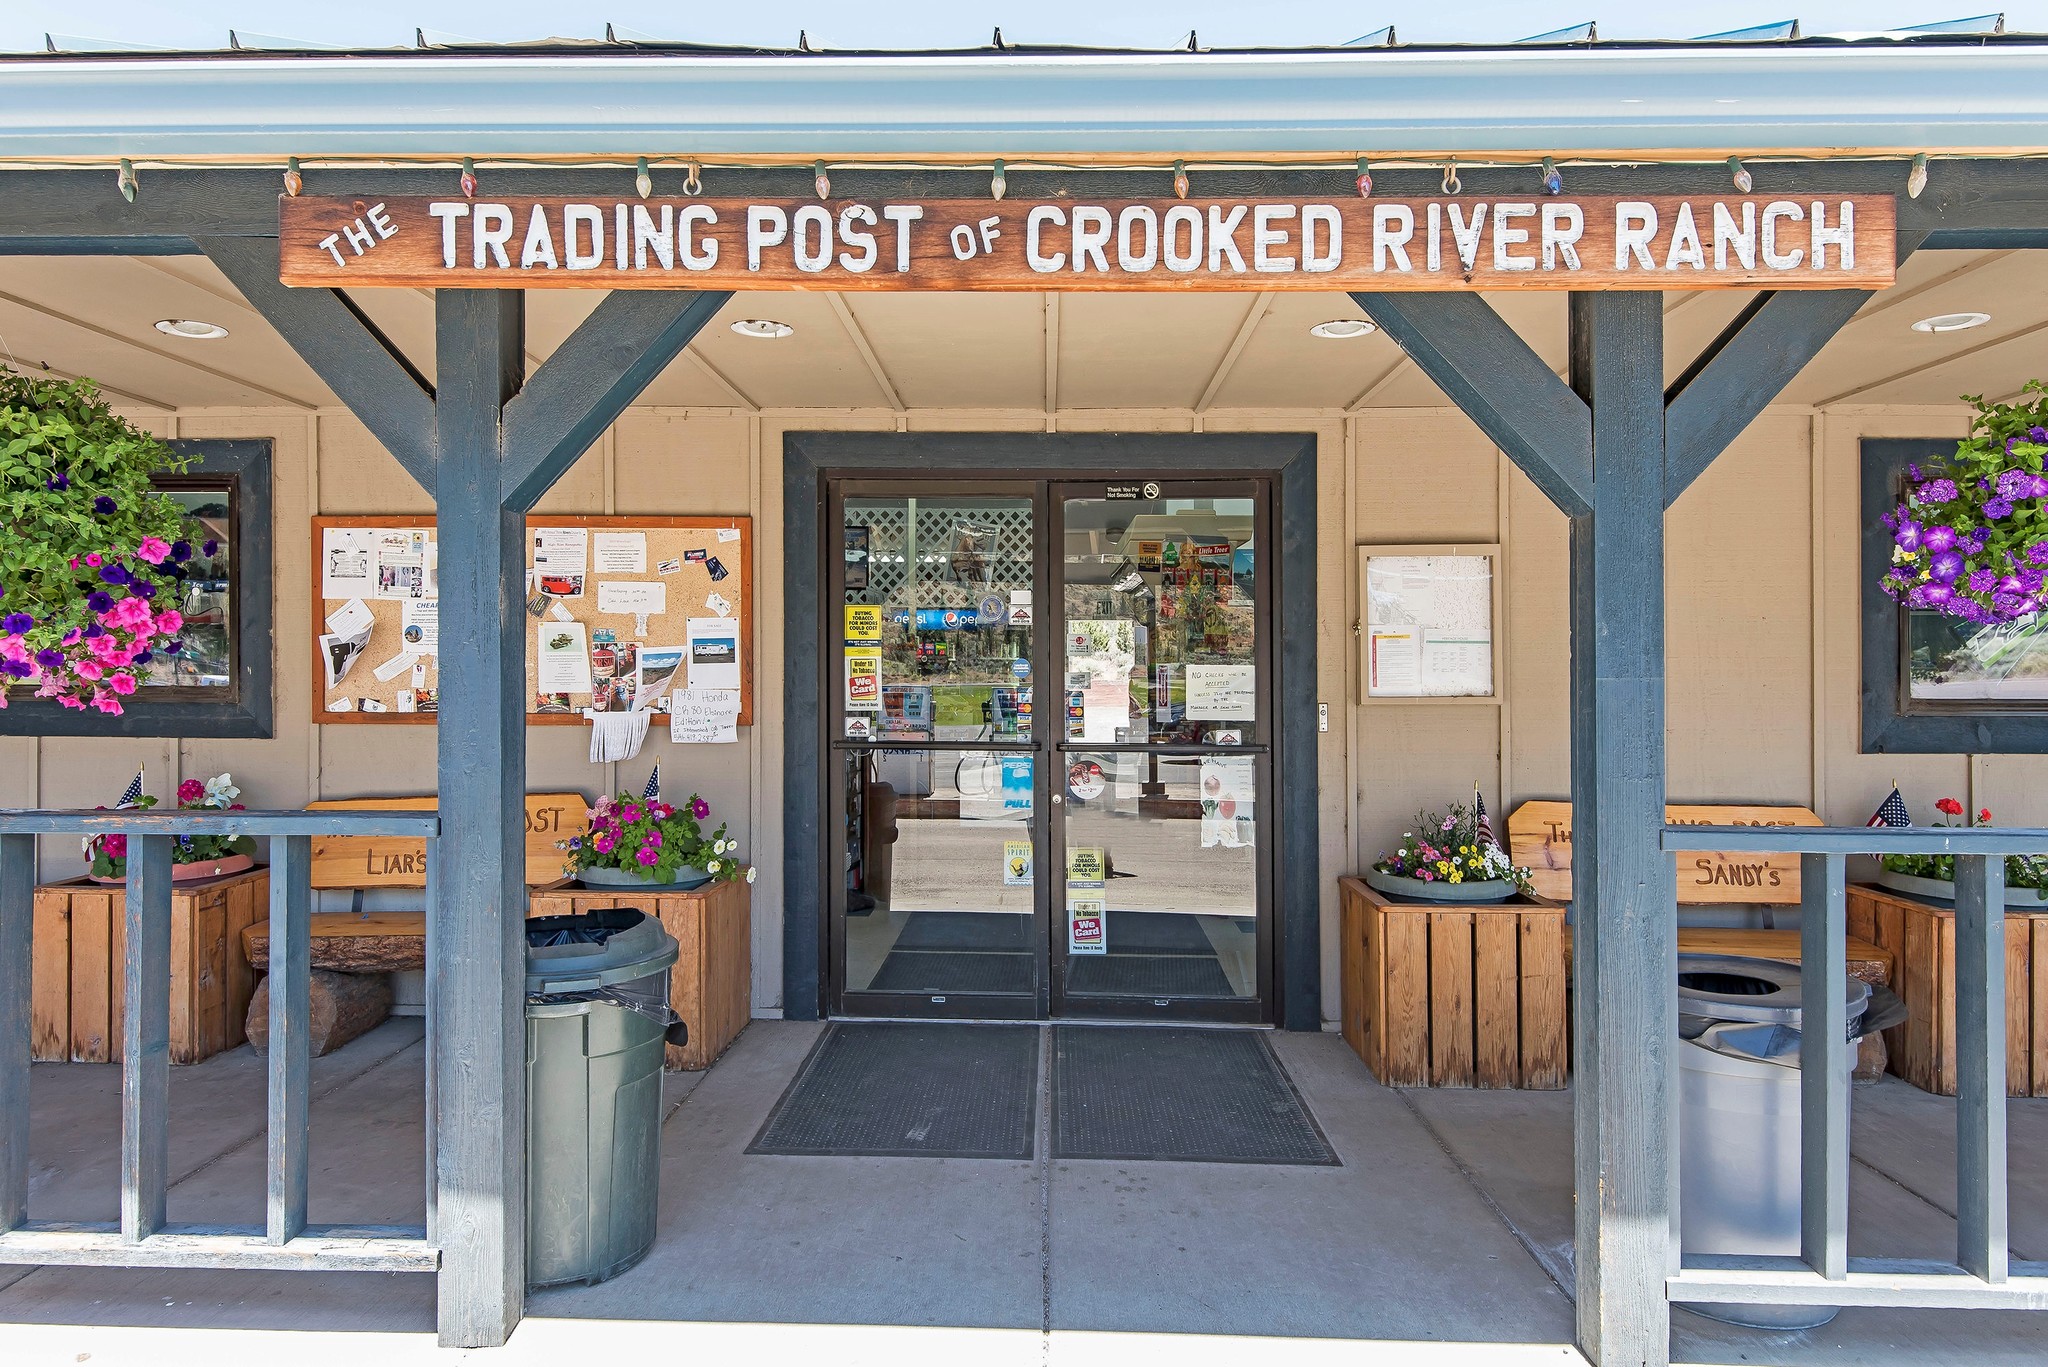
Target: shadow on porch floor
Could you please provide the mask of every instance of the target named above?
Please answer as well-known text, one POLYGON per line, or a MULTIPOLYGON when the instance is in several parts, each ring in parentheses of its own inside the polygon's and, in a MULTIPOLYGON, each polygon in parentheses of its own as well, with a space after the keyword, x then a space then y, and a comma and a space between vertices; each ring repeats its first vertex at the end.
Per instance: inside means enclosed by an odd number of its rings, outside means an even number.
MULTIPOLYGON (((1373 1343, 1374 1362, 1571 1362, 1569 1093, 1397 1092, 1378 1086, 1335 1036, 1274 1036, 1275 1047, 1341 1158, 1342 1168, 1103 1162, 775 1157, 743 1152, 816 1036, 818 1026, 757 1021, 710 1074, 669 1076, 660 1241, 641 1265, 608 1284, 535 1293, 503 1363, 650 1352, 853 1361, 1122 1362, 1172 1351, 1176 1364, 1242 1362, 1248 1335, 1311 1363, 1373 1343)), ((0 1269, 0 1334, 11 1362, 240 1361, 451 1360, 432 1351, 433 1286, 425 1276, 50 1269, 0 1269)), ((312 1220, 417 1223, 422 1209, 420 1104, 423 1052, 418 1021, 394 1021, 315 1064, 312 1220)), ((1688 1362, 2033 1364, 2048 1354, 2048 1314, 1849 1311, 1821 1331, 1760 1335, 1674 1314, 1673 1357, 1688 1362)), ((1891 1081, 1858 1091, 1851 1245, 1858 1254, 1929 1254, 1951 1239, 1953 1104, 1891 1081)), ((173 1073, 171 1219, 260 1222, 263 1162, 261 1062, 246 1049, 173 1073)), ((117 1208, 118 1068, 69 1064, 34 1069, 31 1214, 39 1218, 112 1219, 117 1208)), ((2014 1255, 2048 1257, 2048 1102, 2012 1104, 2014 1255)))

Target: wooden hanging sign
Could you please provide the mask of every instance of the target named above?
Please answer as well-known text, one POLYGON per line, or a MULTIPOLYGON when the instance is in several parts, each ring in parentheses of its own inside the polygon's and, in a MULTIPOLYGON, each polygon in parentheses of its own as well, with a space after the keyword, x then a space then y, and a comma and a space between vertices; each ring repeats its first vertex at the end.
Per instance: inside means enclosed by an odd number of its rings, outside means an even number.
POLYGON ((784 290, 1209 290, 1392 291, 1545 289, 1882 288, 1895 278, 1895 201, 1883 195, 1718 196, 1273 200, 983 200, 491 199, 280 197, 281 280, 294 286, 784 290))

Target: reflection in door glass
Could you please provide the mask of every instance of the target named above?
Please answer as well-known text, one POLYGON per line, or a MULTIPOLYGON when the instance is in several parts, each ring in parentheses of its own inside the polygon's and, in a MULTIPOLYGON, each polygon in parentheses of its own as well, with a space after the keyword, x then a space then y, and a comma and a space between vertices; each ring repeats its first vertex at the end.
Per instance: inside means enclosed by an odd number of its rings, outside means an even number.
POLYGON ((959 496, 952 497, 848 498, 845 503, 845 605, 872 606, 877 613, 846 618, 846 736, 879 739, 1026 743, 1030 740, 1033 553, 1033 500, 1019 497, 959 496))
POLYGON ((1252 498, 1159 498, 1148 500, 1066 499, 1064 507, 1064 738, 1095 743, 1252 743, 1256 738, 1256 556, 1252 498))
POLYGON ((1034 995, 1037 987, 1038 941, 1034 934, 1033 756, 989 750, 913 749, 844 752, 842 780, 847 786, 845 980, 848 991, 914 993, 927 997, 966 994, 1034 995))
POLYGON ((1065 813, 1065 910, 1056 933, 1066 937, 1066 997, 1243 998, 1257 996, 1256 757, 1250 754, 1160 755, 1125 751, 1069 755, 1065 813))

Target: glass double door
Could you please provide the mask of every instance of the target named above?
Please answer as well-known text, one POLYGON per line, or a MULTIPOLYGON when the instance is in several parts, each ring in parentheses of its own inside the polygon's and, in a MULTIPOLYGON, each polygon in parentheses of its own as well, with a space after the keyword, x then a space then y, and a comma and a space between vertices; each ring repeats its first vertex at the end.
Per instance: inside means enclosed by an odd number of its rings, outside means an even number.
POLYGON ((1270 587, 1260 565, 1269 503, 1262 480, 1177 479, 1164 474, 1117 481, 847 480, 829 484, 830 519, 844 534, 827 558, 827 794, 832 803, 825 834, 834 1010, 843 1015, 1032 1018, 1059 1016, 1266 1021, 1273 954, 1264 813, 1272 789, 1270 587))

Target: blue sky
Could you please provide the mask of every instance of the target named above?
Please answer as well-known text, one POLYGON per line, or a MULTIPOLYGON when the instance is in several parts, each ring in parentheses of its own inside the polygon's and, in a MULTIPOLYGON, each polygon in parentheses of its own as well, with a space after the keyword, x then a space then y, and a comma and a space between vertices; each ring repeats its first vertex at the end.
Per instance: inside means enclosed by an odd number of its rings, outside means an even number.
MULTIPOLYGON (((550 36, 601 37, 606 21, 663 37, 710 42, 792 44, 800 28, 827 45, 923 47, 982 44, 998 24, 1012 40, 1167 47, 1195 29, 1206 46, 1342 42, 1392 23, 1404 42, 1506 41, 1595 18, 1604 37, 1683 37, 1798 17, 1809 34, 1949 20, 1980 12, 1969 0, 1675 0, 1604 7, 1595 0, 1379 0, 1364 4, 1319 0, 1172 0, 1032 0, 1003 4, 893 0, 856 7, 841 0, 747 0, 743 4, 681 5, 672 0, 599 0, 586 6, 539 0, 352 0, 339 4, 245 0, 6 0, 0 7, 0 50, 40 50, 45 31, 157 45, 207 48, 225 46, 229 28, 319 42, 380 46, 411 42, 415 26, 496 42, 550 36)), ((2048 32, 2048 0, 2004 5, 2011 30, 2048 32)))

